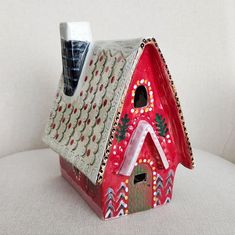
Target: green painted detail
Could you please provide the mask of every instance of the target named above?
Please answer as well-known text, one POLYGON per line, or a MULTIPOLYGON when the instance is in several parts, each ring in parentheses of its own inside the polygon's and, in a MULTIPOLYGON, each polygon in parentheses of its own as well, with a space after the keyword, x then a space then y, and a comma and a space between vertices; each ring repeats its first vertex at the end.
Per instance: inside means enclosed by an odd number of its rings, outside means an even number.
POLYGON ((168 130, 166 120, 163 116, 157 113, 156 114, 156 119, 155 117, 156 125, 157 129, 160 136, 165 137, 168 132, 168 130))
POLYGON ((119 142, 124 139, 125 139, 126 135, 127 129, 129 125, 128 122, 129 124, 130 119, 129 119, 127 114, 126 113, 122 119, 121 117, 121 122, 118 123, 118 125, 117 134, 115 135, 118 142, 119 142))

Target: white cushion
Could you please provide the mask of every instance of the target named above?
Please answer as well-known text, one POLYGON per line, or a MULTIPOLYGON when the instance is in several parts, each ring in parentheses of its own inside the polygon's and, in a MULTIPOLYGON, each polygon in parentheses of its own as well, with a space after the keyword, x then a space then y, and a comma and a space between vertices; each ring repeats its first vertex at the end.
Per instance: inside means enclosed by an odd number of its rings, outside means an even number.
POLYGON ((118 219, 107 221, 100 220, 79 195, 60 175, 58 158, 56 154, 48 149, 44 149, 19 153, 0 159, 0 234, 116 234, 221 234, 235 234, 235 165, 221 158, 206 152, 198 150, 194 150, 196 168, 192 171, 184 168, 180 166, 177 171, 173 196, 173 200, 167 205, 150 210, 126 216, 118 219))

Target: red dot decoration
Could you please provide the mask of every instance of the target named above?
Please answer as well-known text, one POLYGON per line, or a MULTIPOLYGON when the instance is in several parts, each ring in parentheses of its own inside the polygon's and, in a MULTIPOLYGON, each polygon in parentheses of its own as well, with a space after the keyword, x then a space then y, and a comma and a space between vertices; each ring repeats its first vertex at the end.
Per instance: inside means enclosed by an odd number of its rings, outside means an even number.
POLYGON ((80 119, 78 122, 78 126, 80 126, 82 122, 80 119))
POLYGON ((80 138, 81 142, 83 142, 85 137, 82 135, 80 138))
POLYGON ((96 122, 97 126, 99 124, 101 120, 100 119, 99 117, 96 122))
POLYGON ((90 119, 87 120, 87 125, 91 124, 90 123, 90 119))
POLYGON ((111 82, 112 83, 113 83, 115 79, 114 75, 113 77, 112 75, 111 82))
POLYGON ((75 108, 73 112, 74 112, 74 115, 77 111, 77 108, 75 108))
POLYGON ((95 71, 95 76, 99 75, 98 74, 98 70, 95 71))
POLYGON ((74 142, 73 138, 70 142, 70 144, 71 146, 74 142))
POLYGON ((96 135, 93 135, 92 140, 94 142, 96 138, 96 135))
POLYGON ((87 109, 88 105, 89 104, 85 104, 83 108, 85 111, 87 109))
POLYGON ((72 128, 71 127, 71 123, 68 124, 68 129, 72 128))
POLYGON ((88 149, 86 155, 89 156, 90 154, 90 149, 88 149))
POLYGON ((94 110, 96 108, 96 104, 94 104, 93 107, 94 110))
POLYGON ((99 90, 101 91, 103 88, 103 84, 101 84, 99 90))
POLYGON ((99 60, 102 61, 103 60, 103 56, 101 56, 99 60))
POLYGON ((59 106, 58 111, 61 112, 62 108, 62 106, 59 106))
POLYGON ((83 91, 81 91, 80 94, 81 97, 83 95, 83 91))
POLYGON ((90 93, 92 93, 93 89, 93 87, 90 88, 90 93))
POLYGON ((108 72, 109 71, 109 67, 106 67, 105 70, 105 72, 108 72))
POLYGON ((69 103, 67 107, 70 109, 71 107, 71 103, 69 103))
POLYGON ((90 67, 93 63, 93 60, 90 60, 89 66, 90 64, 90 67))
POLYGON ((65 121, 65 117, 62 118, 62 123, 66 122, 65 121))
POLYGON ((88 76, 85 76, 84 81, 86 82, 88 78, 88 76))
POLYGON ((107 99, 105 99, 103 103, 103 106, 106 106, 107 104, 107 99))

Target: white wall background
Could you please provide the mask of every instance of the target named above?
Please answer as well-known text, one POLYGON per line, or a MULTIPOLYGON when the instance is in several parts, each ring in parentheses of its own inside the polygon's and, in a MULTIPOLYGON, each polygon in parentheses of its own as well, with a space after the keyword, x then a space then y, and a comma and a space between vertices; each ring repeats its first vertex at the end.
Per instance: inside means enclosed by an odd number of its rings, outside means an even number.
POLYGON ((146 1, 140 0, 93 1, 67 0, 62 1, 54 0, 43 1, 37 0, 23 0, 19 1, 1 0, 0 7, 0 107, 0 157, 11 153, 28 149, 45 147, 40 140, 61 71, 61 64, 60 45, 58 23, 64 21, 76 21, 87 20, 91 22, 94 39, 119 39, 143 36, 155 36, 165 57, 178 90, 191 140, 193 146, 213 152, 235 162, 235 4, 234 0, 178 0, 170 1, 150 0, 146 1))

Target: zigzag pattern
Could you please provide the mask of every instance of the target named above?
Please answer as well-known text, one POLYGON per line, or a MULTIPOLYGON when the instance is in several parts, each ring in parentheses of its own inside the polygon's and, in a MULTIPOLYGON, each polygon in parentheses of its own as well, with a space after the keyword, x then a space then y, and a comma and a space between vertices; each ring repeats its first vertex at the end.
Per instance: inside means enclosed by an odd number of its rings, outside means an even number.
POLYGON ((166 185, 165 183, 166 192, 166 196, 171 196, 172 192, 173 183, 174 177, 174 171, 171 169, 168 173, 168 175, 166 179, 166 185))
POLYGON ((113 217, 115 209, 114 208, 113 204, 115 195, 114 190, 110 187, 109 187, 105 196, 106 196, 106 199, 105 204, 107 205, 106 209, 105 218, 109 218, 113 217))
POLYGON ((154 192, 154 196, 157 198, 156 203, 156 205, 160 205, 161 204, 161 200, 160 200, 162 196, 163 184, 163 178, 158 174, 157 173, 156 186, 156 191, 154 192))
POLYGON ((106 205, 105 218, 106 219, 113 217, 118 217, 124 215, 125 215, 125 209, 127 208, 126 197, 126 189, 127 187, 125 183, 123 182, 121 182, 120 186, 117 192, 115 193, 113 189, 110 186, 107 190, 107 192, 105 195, 106 199, 105 203, 106 205))
POLYGON ((167 197, 164 203, 164 204, 169 203, 171 199, 168 197, 167 197))
POLYGON ((127 187, 125 183, 123 182, 122 181, 118 190, 118 196, 116 201, 118 204, 116 211, 117 211, 117 216, 120 216, 125 214, 124 212, 127 207, 127 203, 125 202, 126 198, 126 189, 127 187))

